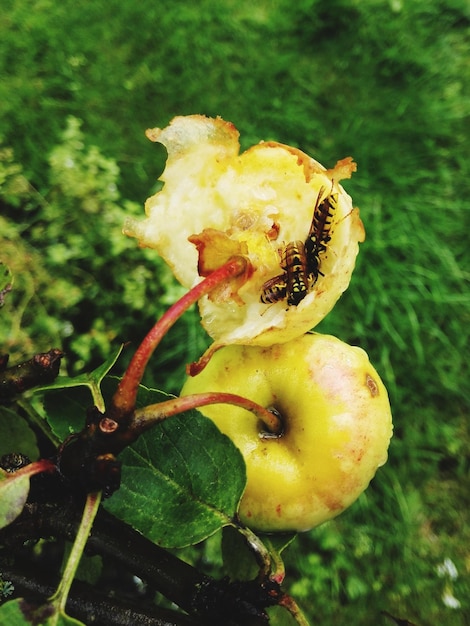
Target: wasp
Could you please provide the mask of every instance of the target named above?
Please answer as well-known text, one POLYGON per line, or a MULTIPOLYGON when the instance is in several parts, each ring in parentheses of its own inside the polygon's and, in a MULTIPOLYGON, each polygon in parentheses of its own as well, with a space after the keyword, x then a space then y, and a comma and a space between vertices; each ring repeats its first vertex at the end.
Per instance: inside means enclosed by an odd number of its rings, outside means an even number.
POLYGON ((287 305, 297 305, 307 295, 309 288, 309 281, 307 271, 307 262, 305 252, 305 247, 304 242, 300 241, 289 242, 285 248, 282 257, 281 266, 285 273, 273 277, 264 283, 260 300, 266 304, 271 304, 283 300, 287 297, 287 305))
POLYGON ((285 273, 273 277, 265 282, 262 287, 262 293, 260 299, 261 302, 265 304, 273 304, 285 299, 287 294, 287 277, 285 273))
POLYGON ((320 255, 324 253, 331 238, 332 219, 338 204, 338 194, 331 193, 321 201, 325 189, 323 186, 319 192, 314 209, 310 227, 305 243, 299 240, 288 243, 282 255, 281 268, 285 271, 263 283, 260 301, 266 304, 276 303, 286 298, 288 306, 297 306, 306 296, 318 279, 323 274, 320 269, 321 263, 320 255))
POLYGON ((301 240, 288 243, 285 249, 281 266, 284 269, 286 277, 286 284, 287 304, 290 306, 299 304, 307 294, 309 290, 308 265, 305 248, 305 244, 301 240))
POLYGON ((337 208, 338 204, 338 193, 331 193, 320 202, 324 190, 323 186, 319 192, 313 214, 312 222, 309 231, 305 244, 305 250, 307 261, 307 268, 310 279, 314 285, 319 275, 323 275, 320 269, 320 254, 326 252, 328 243, 331 239, 331 235, 332 219, 337 208))

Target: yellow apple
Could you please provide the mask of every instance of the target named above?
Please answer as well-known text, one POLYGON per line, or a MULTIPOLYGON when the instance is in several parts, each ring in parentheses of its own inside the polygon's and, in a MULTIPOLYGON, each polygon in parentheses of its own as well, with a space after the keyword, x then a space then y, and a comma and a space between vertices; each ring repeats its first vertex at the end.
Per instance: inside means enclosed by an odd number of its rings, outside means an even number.
POLYGON ((283 422, 283 431, 280 437, 269 437, 262 426, 252 414, 238 407, 222 404, 208 406, 201 409, 239 448, 245 459, 247 470, 247 486, 240 505, 240 517, 245 524, 260 531, 305 531, 336 516, 355 501, 366 488, 380 466, 386 462, 393 426, 387 391, 363 349, 346 344, 335 337, 313 333, 304 335, 289 342, 266 347, 233 345, 222 348, 215 354, 202 372, 186 381, 181 396, 210 391, 228 392, 244 396, 265 407, 272 407, 278 411, 283 422))

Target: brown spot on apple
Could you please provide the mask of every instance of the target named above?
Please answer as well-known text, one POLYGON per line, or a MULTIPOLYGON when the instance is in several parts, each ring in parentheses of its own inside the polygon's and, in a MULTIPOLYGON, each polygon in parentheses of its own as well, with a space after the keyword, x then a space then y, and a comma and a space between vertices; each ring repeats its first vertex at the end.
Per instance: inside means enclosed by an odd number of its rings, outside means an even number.
POLYGON ((362 449, 357 452, 358 451, 354 451, 356 456, 356 459, 357 463, 360 463, 364 455, 365 451, 365 449, 362 449))
POLYGON ((366 375, 366 385, 368 388, 370 392, 372 397, 377 397, 379 394, 379 388, 377 383, 373 377, 368 373, 366 375))
POLYGON ((330 492, 326 492, 322 489, 318 489, 317 495, 321 498, 325 506, 332 512, 338 512, 342 511, 345 507, 344 503, 341 498, 330 492))

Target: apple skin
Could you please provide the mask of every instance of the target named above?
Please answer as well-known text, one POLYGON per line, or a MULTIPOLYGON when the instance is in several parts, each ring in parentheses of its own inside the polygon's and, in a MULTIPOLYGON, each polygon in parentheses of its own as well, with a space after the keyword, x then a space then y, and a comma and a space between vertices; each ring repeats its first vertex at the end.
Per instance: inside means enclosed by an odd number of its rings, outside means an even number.
POLYGON ((346 344, 335 337, 313 333, 304 335, 289 342, 268 347, 231 345, 217 351, 202 372, 185 382, 181 395, 212 391, 228 392, 242 395, 266 407, 274 407, 282 416, 285 430, 280 438, 263 438, 263 425, 250 413, 236 406, 220 404, 203 407, 200 411, 213 420, 243 453, 247 468, 247 484, 239 509, 240 518, 248 527, 265 532, 302 531, 308 530, 336 516, 355 501, 366 488, 380 466, 386 462, 388 448, 393 429, 388 393, 364 350, 346 344))

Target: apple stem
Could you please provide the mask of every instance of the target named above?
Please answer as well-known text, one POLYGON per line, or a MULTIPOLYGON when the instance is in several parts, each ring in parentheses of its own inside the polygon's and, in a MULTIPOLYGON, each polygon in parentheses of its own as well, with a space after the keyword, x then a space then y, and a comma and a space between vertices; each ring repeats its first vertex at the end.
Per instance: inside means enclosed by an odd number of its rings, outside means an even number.
POLYGON ((214 404, 230 404, 238 406, 251 412, 261 421, 272 436, 280 436, 282 432, 282 423, 277 414, 246 398, 235 394, 220 392, 207 392, 180 397, 172 398, 166 401, 143 407, 136 410, 129 426, 133 433, 138 434, 169 417, 198 407, 214 404))
POLYGON ((234 527, 242 534, 253 554, 260 569, 258 575, 259 580, 271 580, 272 564, 271 554, 265 545, 257 535, 253 531, 243 524, 241 522, 238 518, 233 521, 234 527))
POLYGON ((271 563, 271 567, 270 580, 274 580, 276 582, 280 585, 282 584, 285 578, 285 566, 279 552, 271 549, 270 552, 271 563))
POLYGON ((56 465, 49 459, 40 459, 40 460, 30 463, 17 470, 13 473, 11 475, 12 478, 17 478, 25 475, 29 477, 39 473, 46 472, 51 472, 57 469, 56 465))
POLYGON ((186 311, 203 296, 209 293, 222 283, 245 272, 248 263, 247 259, 241 256, 231 257, 228 262, 216 270, 187 292, 182 298, 172 305, 156 323, 146 336, 136 351, 113 397, 109 414, 118 422, 131 414, 135 407, 138 389, 148 362, 155 349, 168 331, 181 316, 186 311))
POLYGON ((296 602, 289 594, 284 594, 280 600, 279 599, 278 605, 284 607, 291 615, 299 626, 310 626, 305 616, 296 602))

